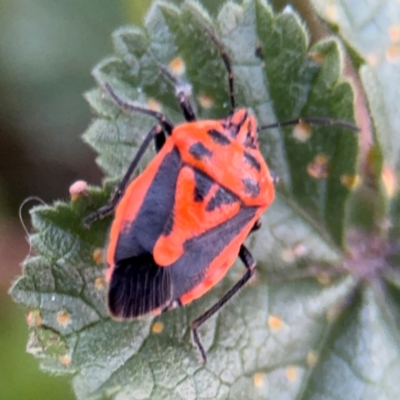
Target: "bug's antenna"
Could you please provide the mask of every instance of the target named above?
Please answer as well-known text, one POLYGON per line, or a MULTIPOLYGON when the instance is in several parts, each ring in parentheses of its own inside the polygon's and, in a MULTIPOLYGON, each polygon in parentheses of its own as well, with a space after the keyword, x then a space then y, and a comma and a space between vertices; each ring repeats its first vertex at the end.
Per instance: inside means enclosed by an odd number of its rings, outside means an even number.
POLYGON ((197 120, 195 114, 190 102, 189 98, 191 94, 191 89, 189 85, 182 82, 176 77, 170 73, 170 72, 166 67, 161 65, 159 68, 161 73, 163 73, 167 78, 167 79, 171 81, 175 88, 176 94, 175 94, 178 100, 182 110, 185 118, 188 122, 197 120))
POLYGON ((227 53, 222 44, 218 39, 214 32, 209 29, 208 27, 204 27, 205 30, 211 39, 218 48, 219 50, 227 71, 228 73, 229 90, 231 106, 232 107, 232 111, 234 110, 236 106, 235 102, 234 85, 234 77, 231 65, 231 61, 227 53))
POLYGON ((260 126, 258 129, 258 133, 262 130, 293 125, 301 123, 305 123, 309 124, 331 126, 338 126, 357 132, 361 131, 359 127, 352 123, 344 121, 321 117, 308 117, 304 118, 297 118, 281 122, 274 123, 260 126))
POLYGON ((113 87, 107 82, 104 84, 104 88, 108 93, 117 105, 123 110, 130 113, 137 112, 151 116, 158 120, 158 121, 165 131, 170 135, 173 130, 174 126, 170 120, 163 114, 157 111, 152 110, 139 104, 132 102, 123 100, 115 91, 113 87))

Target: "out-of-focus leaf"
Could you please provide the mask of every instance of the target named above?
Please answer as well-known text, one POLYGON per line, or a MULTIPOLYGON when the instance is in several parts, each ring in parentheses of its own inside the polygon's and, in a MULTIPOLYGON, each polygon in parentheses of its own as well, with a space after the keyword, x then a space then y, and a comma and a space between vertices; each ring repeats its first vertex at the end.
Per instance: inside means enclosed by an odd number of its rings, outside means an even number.
MULTIPOLYGON (((400 304, 398 292, 394 295, 399 288, 400 275, 399 271, 400 261, 398 256, 400 240, 400 118, 397 105, 400 94, 399 82, 400 78, 400 5, 398 1, 392 0, 362 2, 364 1, 352 1, 332 0, 328 2, 312 0, 321 16, 330 23, 336 25, 342 37, 366 62, 359 69, 361 79, 370 110, 372 138, 364 148, 368 149, 366 160, 367 170, 364 185, 360 190, 356 213, 360 219, 366 215, 372 215, 375 223, 382 232, 387 241, 385 245, 389 256, 381 269, 389 282, 388 286, 382 282, 378 286, 385 289, 380 297, 382 309, 387 309, 393 320, 398 320, 398 312, 393 305, 400 304)), ((399 344, 399 337, 395 338, 399 344)))
MULTIPOLYGON (((332 0, 328 2, 317 0, 311 0, 318 11, 325 19, 337 26, 342 37, 367 61, 360 69, 360 75, 368 100, 377 141, 384 156, 379 160, 382 165, 377 171, 382 177, 384 193, 388 201, 388 211, 391 219, 398 225, 398 214, 397 210, 400 169, 399 170, 400 160, 400 115, 397 109, 397 105, 400 94, 400 89, 398 83, 400 78, 400 3, 395 0, 373 1, 368 2, 358 1, 351 2, 339 0, 332 0)), ((376 161, 376 157, 371 156, 371 162, 376 161)))

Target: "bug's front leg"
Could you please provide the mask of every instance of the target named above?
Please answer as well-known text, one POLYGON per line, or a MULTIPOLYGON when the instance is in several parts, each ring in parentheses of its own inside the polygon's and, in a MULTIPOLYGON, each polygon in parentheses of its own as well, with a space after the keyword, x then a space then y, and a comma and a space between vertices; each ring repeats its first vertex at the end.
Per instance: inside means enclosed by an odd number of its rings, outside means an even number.
POLYGON ((156 125, 148 133, 143 141, 120 183, 109 204, 92 213, 84 219, 84 226, 88 227, 96 220, 107 216, 112 213, 123 195, 130 180, 131 176, 148 147, 153 140, 155 140, 156 150, 160 149, 165 141, 165 134, 160 126, 156 125))

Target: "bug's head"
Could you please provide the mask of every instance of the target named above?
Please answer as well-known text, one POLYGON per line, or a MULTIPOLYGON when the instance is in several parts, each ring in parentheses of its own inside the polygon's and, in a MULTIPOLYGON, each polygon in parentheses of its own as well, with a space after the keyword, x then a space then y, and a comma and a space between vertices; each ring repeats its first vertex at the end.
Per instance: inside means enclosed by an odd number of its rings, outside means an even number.
POLYGON ((255 117, 247 109, 241 108, 233 112, 233 114, 227 118, 228 125, 227 128, 229 131, 230 136, 240 143, 245 147, 251 149, 258 149, 258 144, 257 121, 255 117))

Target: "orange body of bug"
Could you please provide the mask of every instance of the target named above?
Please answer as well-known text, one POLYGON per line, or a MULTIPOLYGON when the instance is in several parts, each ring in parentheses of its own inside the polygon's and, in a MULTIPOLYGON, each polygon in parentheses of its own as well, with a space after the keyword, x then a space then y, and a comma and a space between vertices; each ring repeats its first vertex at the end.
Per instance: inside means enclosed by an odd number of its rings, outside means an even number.
POLYGON ((200 297, 221 280, 238 255, 240 247, 261 215, 274 199, 274 185, 267 166, 259 150, 257 134, 257 124, 255 118, 244 109, 240 109, 225 120, 207 120, 182 124, 175 127, 165 144, 143 173, 130 183, 117 207, 114 221, 112 225, 107 255, 107 279, 115 289, 110 305, 111 310, 116 317, 128 318, 187 304, 200 297), (142 253, 148 254, 145 265, 151 264, 160 270, 158 274, 170 275, 161 279, 168 281, 169 288, 162 290, 153 284, 146 273, 136 277, 136 284, 146 290, 135 290, 147 295, 136 299, 135 306, 127 307, 124 287, 128 285, 131 294, 130 276, 125 276, 113 284, 115 267, 134 257, 137 264, 137 250, 132 245, 132 241, 139 242, 142 253), (215 250, 203 244, 210 240, 215 250), (150 216, 159 220, 158 224, 151 223, 150 216), (172 158, 168 165, 162 165, 167 157, 172 158), (185 259, 195 263, 181 266, 185 259), (168 178, 154 179, 164 174, 168 178), (194 259, 190 254, 191 250, 196 253, 194 259), (154 196, 149 196, 150 191, 154 192, 154 196), (174 274, 175 270, 184 274, 174 274))

